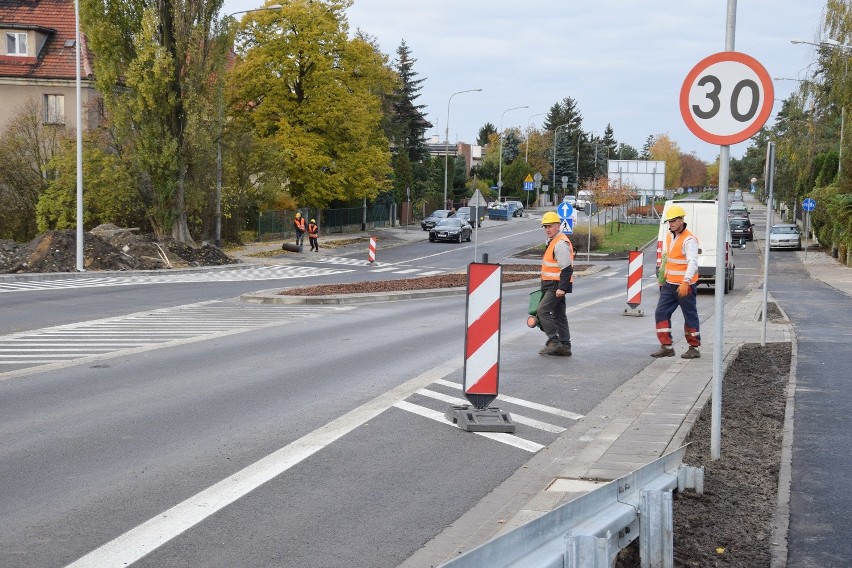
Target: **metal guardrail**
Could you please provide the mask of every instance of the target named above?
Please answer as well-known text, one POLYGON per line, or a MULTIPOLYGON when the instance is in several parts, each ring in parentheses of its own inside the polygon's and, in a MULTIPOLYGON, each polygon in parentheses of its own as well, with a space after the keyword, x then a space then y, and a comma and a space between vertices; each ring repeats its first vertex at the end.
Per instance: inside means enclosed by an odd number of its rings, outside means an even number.
POLYGON ((522 567, 545 568, 610 568, 619 551, 638 537, 640 541, 641 566, 673 567, 673 533, 672 490, 696 489, 699 493, 703 492, 703 469, 681 465, 686 445, 626 475, 577 498, 482 545, 444 564, 441 568, 518 568, 522 567))

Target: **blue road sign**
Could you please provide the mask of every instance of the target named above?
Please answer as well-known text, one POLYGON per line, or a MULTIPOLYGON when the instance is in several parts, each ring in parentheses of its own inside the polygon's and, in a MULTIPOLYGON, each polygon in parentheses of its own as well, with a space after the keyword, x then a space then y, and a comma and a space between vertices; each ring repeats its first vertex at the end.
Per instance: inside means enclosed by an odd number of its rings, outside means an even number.
POLYGON ((534 182, 532 181, 528 181, 530 182, 525 181, 523 185, 524 192, 525 191, 534 191, 534 182))
POLYGON ((816 203, 814 199, 810 198, 807 198, 803 200, 802 205, 803 210, 810 212, 811 211, 815 209, 816 205, 816 203))
POLYGON ((564 201, 557 206, 557 212, 561 220, 569 219, 572 217, 573 209, 571 204, 564 201))
POLYGON ((573 217, 569 217, 563 219, 560 225, 560 231, 565 234, 569 235, 573 233, 573 217))

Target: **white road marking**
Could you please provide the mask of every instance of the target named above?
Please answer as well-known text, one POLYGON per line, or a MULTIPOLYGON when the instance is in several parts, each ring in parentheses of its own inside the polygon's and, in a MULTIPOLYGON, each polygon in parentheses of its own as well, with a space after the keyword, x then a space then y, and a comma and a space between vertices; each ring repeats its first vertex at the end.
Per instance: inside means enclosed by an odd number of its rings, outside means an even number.
POLYGON ((461 358, 455 358, 383 394, 226 478, 112 540, 68 565, 67 568, 124 568, 142 558, 157 548, 289 469, 400 402, 418 390, 458 369, 461 364, 461 358))
MULTIPOLYGON (((532 453, 536 453, 546 446, 506 433, 482 432, 473 432, 473 433, 526 451, 532 453)), ((448 421, 442 413, 404 401, 400 401, 393 406, 433 420, 454 428, 459 428, 459 426, 448 421)))
MULTIPOLYGON (((584 416, 572 412, 530 401, 500 394, 498 398, 506 402, 551 414, 574 420, 580 420, 584 416)), ((444 386, 461 390, 463 386, 459 383, 443 380, 439 380, 435 382, 444 386)))
MULTIPOLYGON (((545 431, 558 434, 564 432, 566 428, 544 422, 523 416, 516 413, 512 413, 512 418, 515 422, 545 431)), ((416 392, 421 395, 448 403, 456 406, 467 405, 471 404, 467 400, 447 395, 428 389, 422 389, 416 392)), ((507 397, 502 397, 504 401, 507 397)))

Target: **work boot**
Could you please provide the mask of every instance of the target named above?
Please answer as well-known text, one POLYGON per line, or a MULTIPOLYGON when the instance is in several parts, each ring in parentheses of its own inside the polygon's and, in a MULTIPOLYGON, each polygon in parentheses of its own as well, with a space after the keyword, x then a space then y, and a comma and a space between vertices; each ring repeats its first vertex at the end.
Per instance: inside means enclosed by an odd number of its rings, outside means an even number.
POLYGON ((686 359, 693 359, 700 358, 700 353, 698 349, 694 346, 690 346, 686 352, 681 355, 681 358, 686 359))
POLYGON ((572 354, 571 346, 570 342, 563 342, 562 345, 567 351, 566 355, 564 356, 571 356, 572 354))
POLYGON ((553 342, 552 344, 544 348, 542 351, 544 355, 561 356, 571 356, 571 352, 570 348, 561 343, 557 342, 553 342))
POLYGON ((538 350, 540 355, 544 355, 548 354, 548 351, 551 346, 558 343, 558 341, 552 339, 548 339, 545 345, 542 349, 538 350))
POLYGON ((659 350, 651 354, 651 356, 656 358, 665 357, 674 357, 675 353, 674 349, 669 345, 661 345, 659 350))

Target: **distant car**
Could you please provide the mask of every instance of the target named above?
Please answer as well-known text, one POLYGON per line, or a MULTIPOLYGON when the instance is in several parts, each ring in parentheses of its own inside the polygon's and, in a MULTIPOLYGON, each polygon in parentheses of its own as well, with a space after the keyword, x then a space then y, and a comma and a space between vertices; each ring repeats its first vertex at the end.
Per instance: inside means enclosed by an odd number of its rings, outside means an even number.
POLYGON ((738 189, 733 192, 731 200, 732 203, 737 202, 743 202, 743 192, 738 189))
POLYGON ((524 212, 524 207, 522 202, 518 201, 509 201, 505 202, 509 205, 513 217, 522 217, 524 212))
POLYGON ((425 231, 429 231, 441 220, 449 217, 451 211, 442 209, 443 210, 435 210, 428 216, 421 221, 421 228, 425 231))
POLYGON ((743 203, 739 202, 734 202, 729 206, 728 215, 729 218, 738 217, 748 217, 749 214, 748 209, 743 203))
POLYGON ((769 246, 770 250, 775 249, 788 249, 801 250, 801 233, 797 225, 793 224, 776 224, 771 227, 769 233, 769 246))
POLYGON ((753 241, 753 225, 748 217, 736 217, 729 220, 732 239, 737 240, 743 238, 749 241, 753 241))
POLYGON ((457 217, 451 217, 439 221, 429 232, 429 242, 444 241, 453 241, 455 242, 470 241, 473 229, 471 225, 465 220, 457 217))
MULTIPOLYGON (((456 211, 455 217, 463 219, 473 226, 474 224, 471 219, 471 211, 475 208, 471 207, 461 207, 456 211)), ((476 219, 476 226, 481 229, 481 219, 476 219)))

